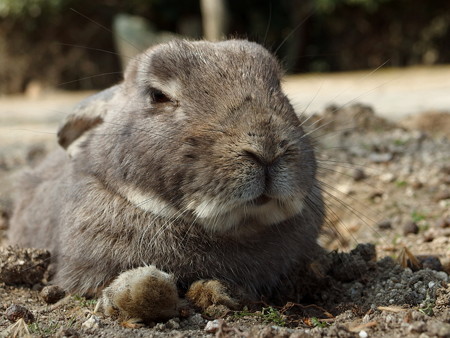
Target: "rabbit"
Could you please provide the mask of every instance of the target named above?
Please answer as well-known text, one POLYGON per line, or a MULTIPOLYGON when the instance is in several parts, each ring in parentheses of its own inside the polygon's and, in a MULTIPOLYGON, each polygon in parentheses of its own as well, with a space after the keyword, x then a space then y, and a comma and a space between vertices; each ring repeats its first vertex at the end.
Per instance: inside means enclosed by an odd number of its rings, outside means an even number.
POLYGON ((245 40, 230 40, 219 42, 176 40, 151 48, 134 58, 126 68, 122 82, 81 102, 65 120, 57 134, 60 148, 49 155, 38 167, 23 173, 9 232, 10 243, 29 247, 48 248, 52 253, 54 269, 53 282, 72 293, 99 297, 105 313, 121 312, 127 316, 147 320, 175 315, 183 295, 201 308, 220 303, 233 307, 243 298, 255 300, 273 294, 293 271, 307 271, 308 264, 323 250, 317 241, 324 218, 324 208, 320 185, 316 177, 317 166, 313 142, 303 129, 301 120, 281 88, 282 68, 274 56, 259 44, 245 40), (131 294, 137 289, 143 295, 153 288, 167 295, 168 303, 146 312, 143 305, 131 294))

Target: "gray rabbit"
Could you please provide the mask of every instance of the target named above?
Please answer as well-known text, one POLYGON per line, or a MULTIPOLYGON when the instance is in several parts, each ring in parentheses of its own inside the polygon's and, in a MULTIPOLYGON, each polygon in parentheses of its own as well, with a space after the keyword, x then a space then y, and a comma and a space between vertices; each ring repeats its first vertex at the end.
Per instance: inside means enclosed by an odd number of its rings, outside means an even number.
POLYGON ((174 316, 179 305, 178 290, 187 290, 187 298, 202 308, 212 304, 236 305, 242 295, 255 301, 262 295, 270 296, 290 273, 306 268, 321 250, 317 242, 324 212, 321 190, 316 177, 316 162, 313 146, 291 104, 281 89, 282 70, 275 57, 258 44, 239 39, 214 43, 203 41, 175 41, 153 47, 132 60, 126 70, 123 82, 83 101, 67 119, 58 132, 58 139, 62 148, 49 155, 37 168, 26 172, 23 176, 9 234, 10 243, 31 247, 48 248, 52 253, 56 270, 53 282, 71 292, 102 297, 101 303, 107 315, 115 313, 144 320, 174 316))

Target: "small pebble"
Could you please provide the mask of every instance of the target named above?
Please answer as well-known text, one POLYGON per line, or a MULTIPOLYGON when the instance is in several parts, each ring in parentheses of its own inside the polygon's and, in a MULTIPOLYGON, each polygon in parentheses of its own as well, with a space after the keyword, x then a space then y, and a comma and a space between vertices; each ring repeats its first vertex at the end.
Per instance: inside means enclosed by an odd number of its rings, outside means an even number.
POLYGON ((403 227, 403 234, 405 235, 412 234, 416 234, 419 232, 419 228, 417 224, 414 222, 410 221, 410 222, 405 223, 403 227))
POLYGON ((166 324, 164 323, 156 323, 156 325, 152 327, 156 330, 160 331, 164 331, 166 328, 166 324))
POLYGON ((435 276, 439 279, 447 283, 449 279, 449 275, 445 272, 443 271, 439 271, 435 273, 435 276))
POLYGON ((220 304, 216 305, 212 305, 205 309, 204 314, 209 317, 212 318, 219 318, 223 317, 228 313, 230 312, 230 309, 223 305, 220 304))
POLYGON ((408 330, 409 332, 407 333, 421 333, 425 331, 426 330, 426 326, 425 322, 421 321, 416 321, 409 326, 408 330))
POLYGON ((204 325, 205 321, 202 316, 198 313, 197 313, 192 316, 188 318, 189 323, 192 325, 194 325, 202 327, 204 325))
POLYGON ((180 328, 180 322, 175 319, 170 319, 170 320, 166 322, 165 326, 167 327, 165 328, 171 329, 175 329, 175 330, 180 328))
POLYGON ((435 238, 436 234, 434 230, 433 232, 434 229, 428 229, 423 235, 423 241, 426 242, 432 242, 435 238))
POLYGON ((391 153, 371 153, 369 156, 370 161, 374 162, 375 163, 383 163, 391 161, 393 157, 393 154, 391 153))
POLYGON ((53 304, 65 297, 65 291, 60 287, 56 285, 51 285, 43 288, 40 294, 44 301, 48 304, 53 304))
POLYGON ((376 200, 382 197, 383 197, 384 193, 381 191, 375 191, 371 193, 369 197, 372 200, 376 200))
POLYGON ((363 330, 362 329, 359 333, 359 337, 363 338, 367 338, 368 336, 367 332, 363 330))
POLYGON ((215 319, 215 320, 207 322, 205 327, 204 330, 209 333, 214 333, 219 329, 220 325, 220 324, 219 320, 215 319))
POLYGON ((364 170, 360 168, 358 168, 353 171, 352 176, 355 182, 356 181, 360 181, 366 178, 367 178, 367 176, 364 170))
POLYGON ((14 323, 21 318, 28 324, 33 323, 35 320, 34 315, 26 308, 20 305, 12 304, 14 305, 12 305, 6 309, 5 316, 8 320, 14 323))
POLYGON ((446 200, 442 200, 438 202, 439 207, 446 210, 450 209, 449 206, 450 208, 450 199, 444 199, 446 200))
POLYGON ((411 187, 416 190, 421 189, 423 187, 423 183, 419 180, 416 179, 411 181, 411 187))
POLYGON ((381 230, 393 229, 392 228, 392 224, 390 220, 384 220, 382 221, 378 223, 377 222, 377 227, 381 230))
POLYGON ((417 321, 424 321, 424 320, 427 316, 421 312, 420 312, 416 310, 413 310, 411 314, 412 320, 417 321))
POLYGON ((166 327, 165 323, 157 323, 153 328, 156 330, 163 331, 167 328, 166 327))
POLYGON ((43 288, 44 287, 41 283, 38 283, 34 284, 31 288, 31 290, 40 292, 43 288))
POLYGON ((382 174, 382 175, 379 177, 381 181, 386 183, 390 183, 396 180, 396 176, 392 173, 388 173, 390 172, 382 174))
POLYGON ((82 327, 89 329, 94 328, 94 329, 99 328, 100 328, 100 320, 98 316, 92 315, 86 321, 82 323, 82 327))
POLYGON ((368 313, 367 315, 366 313, 362 319, 362 323, 366 323, 370 322, 371 318, 368 313))

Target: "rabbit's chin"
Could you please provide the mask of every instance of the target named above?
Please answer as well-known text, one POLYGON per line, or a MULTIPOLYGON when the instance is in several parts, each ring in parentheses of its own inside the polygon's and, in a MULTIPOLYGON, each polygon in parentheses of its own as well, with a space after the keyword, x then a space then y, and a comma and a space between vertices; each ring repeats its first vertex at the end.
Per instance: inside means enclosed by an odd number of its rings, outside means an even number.
POLYGON ((212 198, 201 201, 190 201, 185 210, 180 210, 170 205, 165 201, 153 193, 140 191, 139 189, 129 187, 119 191, 124 197, 136 207, 160 217, 178 219, 190 218, 190 224, 193 219, 207 231, 213 233, 238 232, 236 233, 258 230, 258 228, 263 228, 283 222, 301 213, 304 205, 304 197, 295 197, 287 199, 275 199, 264 195, 253 200, 245 201, 220 201, 212 198))
POLYGON ((271 199, 264 196, 253 200, 245 202, 237 201, 216 201, 213 199, 197 203, 192 202, 189 206, 196 218, 197 222, 201 224, 207 231, 216 233, 233 232, 237 233, 253 231, 283 222, 301 213, 303 206, 303 198, 294 198, 286 200, 271 199))

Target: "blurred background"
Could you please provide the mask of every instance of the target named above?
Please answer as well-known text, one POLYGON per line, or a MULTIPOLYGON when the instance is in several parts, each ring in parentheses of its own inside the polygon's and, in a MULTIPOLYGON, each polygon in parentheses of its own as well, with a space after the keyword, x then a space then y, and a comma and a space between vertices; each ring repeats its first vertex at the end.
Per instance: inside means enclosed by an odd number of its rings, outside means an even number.
POLYGON ((277 0, 127 0, 0 0, 0 94, 22 93, 37 88, 55 88, 75 90, 88 90, 104 88, 121 79, 120 71, 129 57, 152 44, 179 36, 197 39, 204 37, 213 40, 228 37, 246 38, 261 43, 280 57, 288 73, 331 72, 368 69, 372 70, 380 66, 397 67, 450 63, 450 2, 445 0, 277 0))

